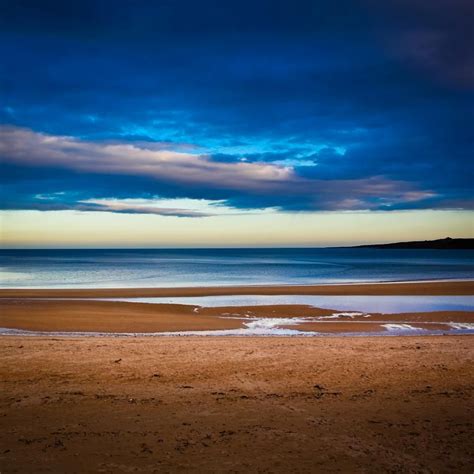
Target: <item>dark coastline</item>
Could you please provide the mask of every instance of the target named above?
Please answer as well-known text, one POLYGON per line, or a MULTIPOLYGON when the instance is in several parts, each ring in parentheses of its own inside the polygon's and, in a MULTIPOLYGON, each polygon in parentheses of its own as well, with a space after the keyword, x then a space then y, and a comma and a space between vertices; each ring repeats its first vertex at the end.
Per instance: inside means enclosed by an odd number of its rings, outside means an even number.
POLYGON ((350 248, 361 248, 384 249, 410 249, 455 250, 474 250, 474 238, 458 238, 454 239, 447 237, 449 238, 426 241, 419 241, 401 242, 385 244, 375 244, 356 246, 350 248))

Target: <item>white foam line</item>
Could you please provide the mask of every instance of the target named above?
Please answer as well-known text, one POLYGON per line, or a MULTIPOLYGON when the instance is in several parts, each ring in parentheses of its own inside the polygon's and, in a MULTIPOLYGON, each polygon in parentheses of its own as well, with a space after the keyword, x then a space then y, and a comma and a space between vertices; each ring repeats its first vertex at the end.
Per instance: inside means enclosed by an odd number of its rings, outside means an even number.
POLYGON ((21 330, 6 328, 0 328, 0 336, 22 336, 37 337, 41 336, 46 337, 168 337, 203 336, 207 337, 218 336, 240 336, 244 337, 251 336, 263 336, 267 337, 276 336, 298 336, 307 337, 323 335, 324 334, 311 331, 300 331, 296 330, 275 328, 271 330, 266 330, 263 328, 250 329, 246 328, 223 330, 178 331, 174 332, 161 332, 145 333, 123 332, 119 333, 115 332, 73 332, 35 331, 21 330))
POLYGON ((357 316, 369 317, 370 315, 359 312, 343 312, 339 313, 335 313, 331 315, 325 316, 321 316, 314 319, 323 320, 330 319, 347 318, 351 318, 351 319, 357 316))
POLYGON ((455 335, 474 335, 474 330, 452 329, 448 331, 437 330, 420 332, 416 331, 408 331, 404 332, 400 331, 364 332, 330 333, 325 333, 291 330, 277 330, 270 333, 261 331, 249 331, 244 329, 226 330, 166 332, 148 333, 115 333, 93 332, 57 332, 37 331, 15 330, 4 328, 0 328, 0 337, 16 336, 37 337, 71 337, 75 338, 80 337, 184 337, 192 336, 203 337, 249 337, 253 336, 262 337, 382 337, 405 336, 455 335))
POLYGON ((451 322, 447 324, 454 329, 461 330, 465 329, 470 330, 474 330, 474 323, 463 323, 451 322))
POLYGON ((384 327, 389 331, 427 331, 424 329, 420 328, 416 328, 410 325, 410 324, 389 323, 387 324, 382 324, 382 327, 384 327))
MULTIPOLYGON (((424 335, 440 335, 444 334, 461 335, 474 335, 474 323, 444 323, 452 328, 448 330, 433 330, 417 328, 405 323, 390 323, 382 324, 384 331, 368 332, 326 333, 314 331, 303 331, 295 329, 284 328, 278 327, 296 325, 307 322, 315 318, 253 318, 245 320, 244 327, 239 329, 163 332, 144 333, 136 332, 112 333, 102 332, 75 332, 33 331, 4 328, 0 328, 0 336, 24 336, 75 337, 175 337, 198 336, 208 337, 225 336, 247 337, 252 336, 267 337, 280 336, 291 337, 295 336, 302 337, 312 337, 319 336, 324 337, 371 336, 424 335)), ((440 324, 431 322, 426 324, 440 324)))
MULTIPOLYGON (((232 316, 220 316, 219 319, 230 319, 244 321, 254 321, 277 320, 281 321, 279 325, 297 325, 305 323, 319 323, 324 324, 328 319, 331 324, 353 324, 357 325, 362 324, 378 324, 382 326, 391 326, 401 328, 403 325, 407 326, 411 324, 436 325, 444 325, 449 326, 457 323, 438 321, 405 321, 404 323, 400 323, 397 321, 391 321, 376 319, 367 321, 348 319, 341 320, 340 312, 339 314, 334 315, 315 317, 299 317, 277 318, 271 318, 232 316)), ((459 323, 460 327, 457 329, 474 329, 474 323, 459 323)), ((364 315, 363 318, 371 317, 371 315, 364 315)))

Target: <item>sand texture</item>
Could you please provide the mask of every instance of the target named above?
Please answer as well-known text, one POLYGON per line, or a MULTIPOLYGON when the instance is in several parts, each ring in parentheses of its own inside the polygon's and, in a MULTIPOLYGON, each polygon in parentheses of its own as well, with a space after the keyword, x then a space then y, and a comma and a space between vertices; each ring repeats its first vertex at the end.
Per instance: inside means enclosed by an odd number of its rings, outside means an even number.
POLYGON ((474 468, 473 394, 474 390, 474 344, 471 336, 368 338, 66 338, 20 337, 0 337, 0 447, 0 469, 1 473, 56 472, 277 472, 443 472, 472 473, 474 468))

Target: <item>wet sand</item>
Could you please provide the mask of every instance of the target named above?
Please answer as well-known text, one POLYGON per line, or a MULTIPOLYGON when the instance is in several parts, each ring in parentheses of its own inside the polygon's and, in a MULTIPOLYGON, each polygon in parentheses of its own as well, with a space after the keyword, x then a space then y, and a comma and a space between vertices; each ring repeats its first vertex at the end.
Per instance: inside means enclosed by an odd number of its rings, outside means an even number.
POLYGON ((383 324, 392 323, 417 323, 413 327, 448 331, 452 329, 446 324, 431 324, 438 323, 460 322, 469 323, 474 322, 474 312, 458 311, 445 311, 418 313, 354 315, 350 317, 341 316, 337 319, 324 319, 337 313, 337 309, 316 308, 302 305, 280 305, 237 307, 214 307, 210 308, 172 304, 152 304, 94 301, 69 300, 0 299, 0 327, 19 330, 53 332, 145 333, 223 330, 245 328, 244 323, 254 318, 321 318, 321 320, 292 325, 289 329, 327 333, 368 332, 385 331, 383 324))
POLYGON ((153 332, 220 329, 233 329, 242 326, 238 320, 224 319, 212 314, 200 313, 193 313, 194 307, 185 305, 159 305, 90 301, 45 301, 23 300, 0 300, 0 327, 35 331, 102 332, 153 332))
POLYGON ((20 472, 277 472, 443 472, 472 473, 474 466, 474 369, 474 345, 471 336, 372 338, 117 338, 78 338, 16 337, 0 337, 0 469, 1 473, 20 472))
POLYGON ((192 296, 248 294, 277 295, 283 294, 350 295, 469 295, 474 293, 474 281, 450 281, 445 282, 392 283, 374 284, 306 286, 271 286, 249 287, 125 289, 44 290, 0 289, 0 327, 9 329, 50 332, 156 333, 163 332, 228 330, 244 328, 245 319, 252 318, 321 318, 321 321, 304 322, 291 328, 300 330, 333 333, 379 332, 386 330, 381 324, 418 322, 423 324, 414 327, 423 329, 450 330, 449 326, 441 324, 425 326, 430 323, 473 322, 474 313, 466 311, 442 311, 423 313, 353 315, 338 321, 325 318, 338 312, 338 308, 316 308, 304 305, 275 305, 259 306, 203 307, 179 304, 151 304, 109 301, 93 301, 85 298, 157 296, 192 296), (77 298, 72 300, 60 298, 77 298))
POLYGON ((105 289, 0 289, 0 298, 116 298, 149 297, 209 296, 230 295, 474 295, 474 281, 438 281, 436 282, 415 282, 381 283, 342 284, 326 285, 308 285, 304 286, 296 285, 246 286, 195 287, 177 288, 127 288, 105 289))

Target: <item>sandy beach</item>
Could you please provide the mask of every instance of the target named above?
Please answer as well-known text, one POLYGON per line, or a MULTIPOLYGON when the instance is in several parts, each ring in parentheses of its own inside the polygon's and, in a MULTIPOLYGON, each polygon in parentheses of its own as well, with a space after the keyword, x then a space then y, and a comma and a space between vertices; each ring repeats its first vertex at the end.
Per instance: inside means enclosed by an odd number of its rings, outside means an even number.
MULTIPOLYGON (((303 305, 281 305, 213 307, 177 304, 149 304, 86 299, 96 297, 184 294, 210 295, 218 289, 193 289, 185 290, 0 290, 1 328, 34 332, 0 337, 0 439, 0 472, 277 472, 473 472, 474 348, 471 335, 377 337, 387 324, 410 324, 412 328, 447 331, 454 322, 472 324, 474 317, 471 311, 438 311, 390 314, 336 313, 338 308, 319 308, 303 305), (278 321, 300 320, 288 328, 327 334, 333 337, 116 337, 111 334, 238 330, 250 321, 278 321), (77 333, 102 333, 102 337, 81 337, 77 333), (350 337, 355 331, 367 336, 350 337)), ((361 294, 460 295, 471 294, 472 282, 425 283, 304 287, 305 291, 361 294)), ((280 287, 260 287, 265 294, 279 294, 280 287)), ((220 289, 244 294, 244 288, 220 289)), ((285 291, 300 291, 295 287, 285 287, 285 291)))
POLYGON ((373 338, 126 338, 48 338, 0 337, 1 399, 0 404, 1 436, 0 471, 5 472, 371 472, 444 472, 471 473, 474 466, 473 394, 474 390, 474 348, 471 337, 373 338))
POLYGON ((211 296, 252 294, 273 295, 285 294, 333 295, 385 295, 389 296, 470 295, 474 294, 474 281, 461 282, 448 282, 338 285, 298 287, 236 287, 175 289, 165 288, 154 289, 26 290, 0 290, 0 327, 5 329, 44 332, 157 333, 172 332, 232 330, 244 329, 249 322, 266 318, 281 319, 281 328, 286 328, 285 319, 297 330, 325 333, 347 333, 384 332, 389 324, 408 324, 415 329, 450 331, 453 323, 474 323, 473 311, 449 311, 409 312, 392 314, 349 312, 340 312, 337 297, 332 306, 323 308, 295 304, 248 306, 232 306, 204 307, 188 304, 149 304, 133 302, 101 301, 92 298, 154 296, 211 296))
POLYGON ((31 331, 56 332, 144 333, 192 331, 211 331, 243 328, 245 324, 255 319, 276 318, 292 319, 305 318, 302 322, 291 327, 303 331, 314 331, 331 333, 348 332, 384 331, 384 324, 394 323, 399 324, 409 323, 415 328, 450 330, 448 323, 474 323, 474 312, 462 311, 447 311, 393 314, 367 314, 355 313, 348 318, 344 313, 337 319, 326 319, 337 313, 337 308, 316 308, 299 305, 290 305, 202 308, 189 305, 167 304, 150 304, 77 300, 0 299, 0 327, 4 328, 31 331))
POLYGON ((0 298, 106 298, 157 297, 168 296, 172 297, 191 296, 246 295, 250 294, 255 295, 474 295, 474 280, 460 281, 451 281, 366 283, 348 284, 314 285, 265 285, 200 287, 138 288, 52 289, 0 289, 0 298))
POLYGON ((1 3, 2 45, 0 158, 0 474, 360 474, 474 474, 474 213, 471 115, 474 80, 472 33, 474 0, 348 1, 114 1, 14 0, 1 3))

